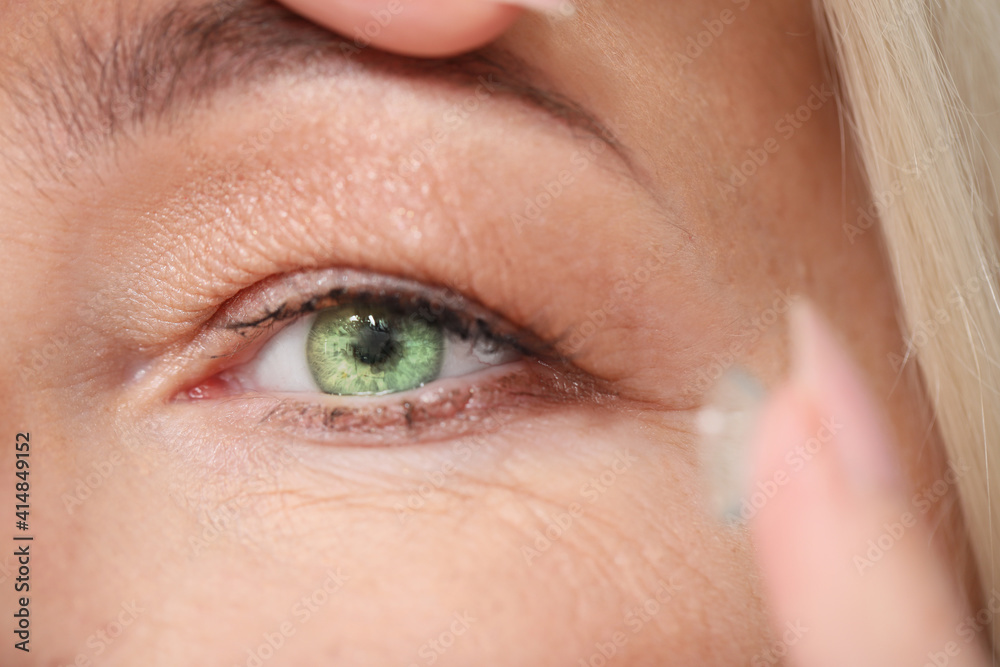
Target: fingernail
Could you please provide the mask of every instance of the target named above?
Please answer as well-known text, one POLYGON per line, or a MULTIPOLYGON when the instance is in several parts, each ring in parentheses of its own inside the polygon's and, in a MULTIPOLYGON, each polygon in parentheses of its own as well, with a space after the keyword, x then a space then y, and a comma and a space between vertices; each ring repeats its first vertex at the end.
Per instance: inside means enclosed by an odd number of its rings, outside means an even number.
POLYGON ((849 484, 858 493, 867 494, 897 487, 902 479, 897 456, 893 450, 891 432, 878 410, 859 369, 839 341, 831 327, 812 305, 804 301, 797 301, 790 308, 790 327, 793 350, 792 383, 796 390, 809 395, 819 414, 820 430, 833 442, 841 468, 849 484))
POLYGON ((725 373, 707 395, 705 405, 699 412, 696 420, 701 442, 700 452, 708 498, 712 511, 724 521, 735 523, 744 520, 743 503, 749 478, 750 456, 748 445, 755 428, 758 415, 765 398, 765 390, 759 381, 747 371, 739 367, 734 367, 725 373))
POLYGON ((505 4, 509 4, 519 6, 531 10, 540 12, 551 16, 568 18, 573 16, 576 11, 575 3, 570 0, 506 0, 505 4))

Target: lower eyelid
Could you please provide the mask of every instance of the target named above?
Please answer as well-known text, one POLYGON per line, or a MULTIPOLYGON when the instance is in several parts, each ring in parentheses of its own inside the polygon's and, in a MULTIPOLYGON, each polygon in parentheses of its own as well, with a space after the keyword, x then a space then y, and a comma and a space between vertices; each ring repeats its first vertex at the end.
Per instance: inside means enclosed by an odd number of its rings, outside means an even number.
POLYGON ((294 394, 249 394, 224 400, 188 402, 187 407, 211 410, 210 417, 257 436, 270 430, 278 437, 290 437, 323 445, 343 447, 391 447, 447 440, 468 435, 489 433, 520 417, 572 404, 607 403, 612 397, 584 378, 569 380, 561 374, 534 361, 524 360, 488 369, 467 377, 440 381, 420 389, 377 397, 347 397, 320 395, 315 400, 294 394))
MULTIPOLYGON (((478 427, 501 421, 499 412, 514 407, 511 397, 510 389, 516 384, 522 392, 528 383, 517 381, 525 369, 503 366, 476 373, 473 378, 464 377, 459 381, 440 381, 416 390, 377 397, 329 397, 322 403, 304 401, 296 396, 283 399, 267 414, 267 421, 282 422, 290 420, 299 428, 320 429, 329 434, 353 434, 372 433, 384 438, 393 431, 404 433, 411 438, 442 427, 446 422, 464 421, 478 427)), ((523 399, 528 395, 521 393, 519 398, 523 399)))

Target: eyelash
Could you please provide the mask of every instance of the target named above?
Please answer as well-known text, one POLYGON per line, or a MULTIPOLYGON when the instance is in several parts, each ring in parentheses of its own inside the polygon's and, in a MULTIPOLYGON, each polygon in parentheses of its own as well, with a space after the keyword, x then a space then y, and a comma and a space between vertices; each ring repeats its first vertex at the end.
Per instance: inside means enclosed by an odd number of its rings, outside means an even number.
POLYGON ((607 394, 593 378, 575 368, 566 358, 558 354, 558 341, 545 341, 527 329, 513 324, 451 289, 427 286, 404 279, 346 270, 337 272, 306 272, 272 279, 247 290, 225 304, 209 324, 207 340, 198 347, 202 360, 207 350, 210 362, 198 381, 179 392, 174 403, 213 403, 220 418, 280 426, 314 440, 342 444, 345 436, 352 445, 379 446, 455 437, 513 419, 515 411, 605 398, 607 394), (463 387, 434 387, 450 381, 440 379, 424 387, 394 395, 359 398, 326 396, 318 400, 254 394, 222 397, 199 389, 214 380, 224 382, 227 370, 238 368, 285 326, 318 311, 344 304, 371 302, 403 315, 423 317, 464 341, 505 346, 521 354, 523 358, 502 367, 517 365, 514 370, 475 373, 489 375, 478 384, 463 380, 463 387))
POLYGON ((377 294, 367 291, 352 291, 348 289, 337 289, 319 297, 313 297, 297 307, 289 308, 288 301, 257 321, 227 323, 227 328, 239 332, 249 329, 255 331, 270 329, 275 324, 294 320, 319 311, 345 304, 359 304, 378 305, 398 316, 418 316, 431 323, 440 325, 444 330, 459 336, 462 340, 477 343, 485 341, 511 347, 521 354, 534 357, 547 357, 556 346, 545 343, 529 335, 523 330, 514 329, 510 334, 498 334, 483 317, 470 318, 457 310, 446 308, 436 315, 434 305, 430 300, 419 295, 405 294, 377 294), (404 305, 406 298, 410 302, 404 305))

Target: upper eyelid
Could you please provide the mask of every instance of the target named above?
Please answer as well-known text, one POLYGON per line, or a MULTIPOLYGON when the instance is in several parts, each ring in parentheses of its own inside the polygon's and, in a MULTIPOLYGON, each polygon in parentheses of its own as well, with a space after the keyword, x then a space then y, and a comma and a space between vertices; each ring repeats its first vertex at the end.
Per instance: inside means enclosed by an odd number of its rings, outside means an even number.
MULTIPOLYGON (((214 319, 217 327, 239 333, 246 339, 246 332, 253 332, 250 339, 257 340, 259 336, 277 325, 296 320, 303 316, 346 302, 368 301, 397 308, 401 314, 430 312, 443 327, 464 337, 482 337, 508 346, 525 355, 554 362, 567 361, 558 354, 560 340, 544 340, 529 329, 515 324, 453 289, 427 285, 406 279, 350 269, 300 272, 286 277, 289 282, 309 282, 303 276, 327 275, 348 282, 353 278, 359 283, 353 287, 340 285, 303 294, 302 287, 287 285, 286 296, 275 303, 253 305, 254 286, 242 292, 214 319)), ((282 278, 268 285, 273 297, 275 287, 281 288, 282 278)))
POLYGON ((441 302, 457 299, 462 305, 475 303, 452 288, 432 286, 408 279, 364 270, 331 268, 307 270, 273 276, 243 289, 220 308, 223 318, 215 318, 219 326, 231 329, 253 327, 272 322, 279 322, 306 311, 321 300, 331 301, 339 294, 355 295, 365 291, 420 293, 441 302), (297 300, 302 300, 289 310, 289 304, 295 304, 297 300))

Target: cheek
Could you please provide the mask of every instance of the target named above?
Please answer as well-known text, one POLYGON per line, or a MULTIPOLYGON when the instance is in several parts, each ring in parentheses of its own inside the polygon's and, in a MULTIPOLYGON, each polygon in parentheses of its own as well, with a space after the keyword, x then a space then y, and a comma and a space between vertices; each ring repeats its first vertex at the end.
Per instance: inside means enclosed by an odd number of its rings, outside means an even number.
MULTIPOLYGON (((476 664, 488 655, 490 664, 601 664, 613 654, 620 665, 674 662, 727 665, 759 652, 765 631, 745 537, 706 516, 687 418, 631 417, 607 413, 569 413, 512 425, 494 436, 435 451, 386 450, 352 458, 336 451, 319 452, 323 459, 300 457, 249 463, 241 470, 195 479, 154 456, 131 455, 129 462, 80 508, 76 525, 93 534, 113 534, 117 546, 79 564, 66 585, 83 587, 79 573, 106 581, 107 605, 118 597, 139 595, 148 612, 139 622, 154 637, 170 626, 202 661, 210 652, 219 664, 246 664, 251 652, 276 652, 272 664, 476 664), (106 524, 106 516, 117 516, 114 532, 106 524), (169 601, 186 600, 182 611, 169 601)), ((147 653, 154 647, 124 637, 117 650, 147 653)), ((96 620, 100 612, 89 594, 84 597, 96 620)))

